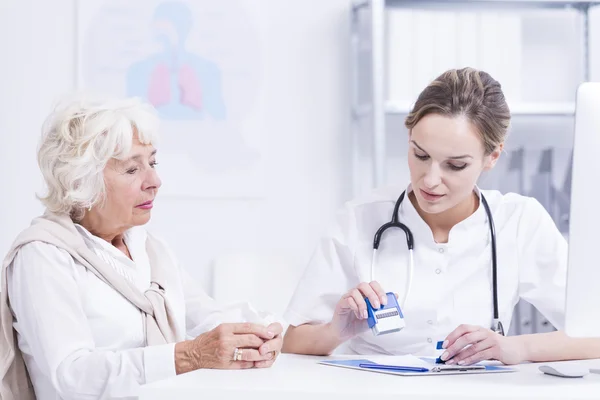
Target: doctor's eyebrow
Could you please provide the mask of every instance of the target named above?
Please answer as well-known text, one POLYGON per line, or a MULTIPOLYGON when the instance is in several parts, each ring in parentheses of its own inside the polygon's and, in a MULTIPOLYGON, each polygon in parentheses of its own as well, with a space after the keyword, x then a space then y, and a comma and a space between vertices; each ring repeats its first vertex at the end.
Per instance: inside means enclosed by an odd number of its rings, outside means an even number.
MULTIPOLYGON (((453 156, 447 158, 449 159, 456 160, 466 158, 474 158, 470 155, 466 154, 465 155, 457 156, 453 156)), ((413 140, 411 140, 411 144, 412 143, 420 150, 425 153, 427 153, 427 151, 426 151, 421 147, 413 140)))

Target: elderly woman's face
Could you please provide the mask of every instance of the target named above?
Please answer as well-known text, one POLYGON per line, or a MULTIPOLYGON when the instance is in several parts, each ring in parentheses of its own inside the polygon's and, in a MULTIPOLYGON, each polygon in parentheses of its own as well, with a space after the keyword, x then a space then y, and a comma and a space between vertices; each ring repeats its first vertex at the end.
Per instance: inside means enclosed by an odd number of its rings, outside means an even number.
POLYGON ((156 149, 150 145, 144 145, 135 138, 130 154, 123 160, 110 159, 104 171, 107 196, 104 206, 100 207, 96 211, 100 213, 104 224, 108 223, 116 227, 128 227, 142 225, 149 221, 154 199, 161 184, 160 180, 155 169, 156 161, 156 149))

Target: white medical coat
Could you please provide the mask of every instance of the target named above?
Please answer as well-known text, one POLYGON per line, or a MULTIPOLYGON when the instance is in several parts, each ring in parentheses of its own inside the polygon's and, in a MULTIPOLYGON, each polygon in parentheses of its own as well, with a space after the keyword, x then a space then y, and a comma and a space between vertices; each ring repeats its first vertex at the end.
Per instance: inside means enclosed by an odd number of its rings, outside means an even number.
MULTIPOLYGON (((406 326, 401 332, 376 336, 369 330, 350 340, 347 346, 352 354, 401 354, 434 355, 436 342, 442 340, 460 324, 471 324, 491 328, 493 313, 491 238, 487 217, 482 203, 471 216, 451 228, 448 243, 435 243, 431 230, 406 196, 399 210, 399 220, 410 228, 414 237, 414 271, 411 291, 403 310, 406 326)), ((477 193, 483 193, 490 206, 496 229, 497 247, 499 317, 508 333, 514 307, 520 298, 530 302, 558 329, 563 328, 567 256, 567 243, 544 208, 536 199, 512 193, 504 195, 497 191, 475 189, 477 193)), ((373 237, 378 228, 391 220, 394 205, 403 188, 386 188, 375 192, 367 198, 350 202, 340 211, 332 231, 321 240, 298 285, 284 317, 292 325, 329 322, 342 295, 362 282, 371 282, 371 263, 373 252, 373 237)), ((407 285, 409 261, 405 233, 399 229, 389 229, 382 236, 375 269, 375 277, 385 291, 398 293, 401 300, 404 296, 407 285)))

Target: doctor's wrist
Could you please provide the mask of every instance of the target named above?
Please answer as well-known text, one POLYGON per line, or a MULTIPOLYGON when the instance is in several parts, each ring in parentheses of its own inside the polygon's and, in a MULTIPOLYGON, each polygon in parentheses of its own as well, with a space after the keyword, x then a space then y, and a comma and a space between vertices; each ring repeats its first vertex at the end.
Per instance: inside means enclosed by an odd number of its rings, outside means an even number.
POLYGON ((327 341, 332 345, 333 350, 346 341, 351 338, 346 338, 342 336, 339 330, 332 321, 323 325, 324 333, 323 337, 328 339, 327 341))
POLYGON ((531 347, 527 335, 518 335, 514 336, 508 336, 505 338, 508 343, 515 358, 515 364, 519 364, 525 362, 533 361, 532 358, 533 358, 530 349, 531 347))

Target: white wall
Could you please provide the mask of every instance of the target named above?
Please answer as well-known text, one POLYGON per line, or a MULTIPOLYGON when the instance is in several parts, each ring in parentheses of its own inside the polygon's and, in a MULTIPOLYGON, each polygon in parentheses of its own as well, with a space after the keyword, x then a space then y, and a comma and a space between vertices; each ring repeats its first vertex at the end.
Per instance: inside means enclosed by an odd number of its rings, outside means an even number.
POLYGON ((2 51, 2 61, 0 65, 0 182, 2 193, 0 200, 0 253, 4 255, 14 237, 32 218, 43 210, 35 197, 35 192, 41 188, 41 180, 36 161, 36 148, 42 121, 58 95, 72 87, 74 68, 73 42, 74 28, 74 14, 71 0, 57 0, 50 2, 38 0, 2 0, 0 4, 0 47, 2 51))
MULTIPOLYGON (((170 198, 157 201, 151 227, 170 242, 182 262, 208 289, 208 263, 211 258, 233 252, 274 252, 300 269, 305 264, 317 239, 333 216, 333 212, 350 193, 348 119, 347 33, 350 0, 306 1, 283 0, 246 1, 255 10, 267 54, 264 62, 266 79, 265 98, 271 112, 267 128, 268 146, 264 154, 267 167, 267 192, 264 199, 243 201, 227 200, 202 200, 191 198, 170 198)), ((0 199, 0 253, 4 254, 17 233, 42 210, 33 193, 42 188, 35 158, 35 151, 42 121, 56 97, 73 88, 74 75, 74 0, 1 0, 0 5, 0 48, 3 54, 0 70, 0 179, 3 195, 0 199)), ((272 286, 268 276, 264 276, 265 286, 272 286)))
MULTIPOLYGON (((264 61, 265 98, 271 113, 267 126, 268 145, 263 155, 267 166, 267 192, 264 199, 243 201, 182 198, 162 198, 157 202, 151 227, 170 242, 182 262, 210 292, 209 259, 233 253, 270 253, 280 257, 297 271, 305 265, 317 239, 332 219, 334 210, 351 195, 350 163, 348 50, 349 0, 245 0, 254 11, 266 54, 264 61)), ((74 0, 0 0, 0 47, 2 54, 0 65, 0 212, 0 254, 4 254, 17 233, 42 209, 33 194, 42 187, 35 159, 35 152, 41 124, 55 98, 74 87, 74 0)), ((405 138, 401 118, 389 120, 389 180, 406 181, 405 138)), ((536 64, 534 59, 523 73, 536 74, 536 85, 530 80, 526 89, 535 90, 540 84, 546 92, 557 80, 555 72, 541 60, 536 64)), ((592 50, 598 36, 596 22, 600 13, 594 12, 592 20, 592 50)), ((564 47, 572 34, 553 38, 564 47)), ((592 55, 593 72, 598 71, 598 51, 592 55)), ((539 125, 535 121, 517 133, 522 135, 539 125)), ((561 68, 576 68, 578 62, 563 62, 561 68)), ((273 286, 268 275, 263 278, 266 287, 273 286)), ((529 35, 523 46, 534 45, 529 35)), ((535 32, 534 20, 529 32, 535 32)), ((567 80, 560 80, 562 89, 567 80)), ((573 77, 580 71, 571 71, 573 77)))
MULTIPOLYGON (((267 150, 264 155, 267 167, 267 195, 265 199, 242 202, 227 200, 211 200, 196 202, 185 199, 164 199, 154 215, 153 226, 168 234, 169 240, 178 253, 185 256, 184 264, 205 282, 210 278, 204 268, 209 257, 235 252, 273 253, 287 259, 291 265, 301 268, 305 265, 317 239, 332 219, 335 210, 350 194, 350 156, 348 128, 348 82, 347 68, 348 50, 347 41, 349 6, 348 0, 322 1, 291 1, 270 0, 258 2, 262 21, 262 38, 267 54, 265 61, 266 102, 272 111, 267 127, 267 150)), ((265 287, 273 287, 273 283, 265 276, 265 287)))

